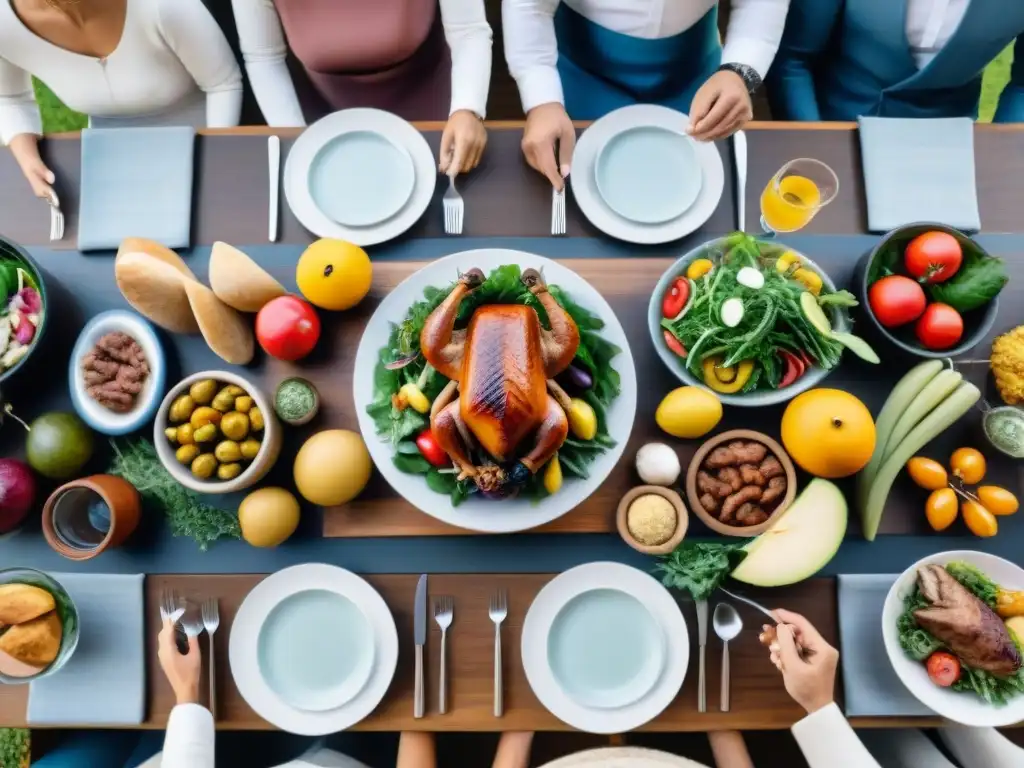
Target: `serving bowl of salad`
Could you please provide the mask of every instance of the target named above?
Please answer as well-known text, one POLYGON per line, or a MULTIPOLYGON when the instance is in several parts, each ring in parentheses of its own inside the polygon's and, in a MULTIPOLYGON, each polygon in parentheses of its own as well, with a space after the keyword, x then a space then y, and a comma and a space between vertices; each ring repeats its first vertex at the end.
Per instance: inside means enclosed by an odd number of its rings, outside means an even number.
POLYGON ((1024 658, 1021 645, 1024 628, 1024 569, 995 555, 969 551, 954 551, 932 555, 917 562, 899 577, 889 591, 882 612, 882 631, 887 654, 897 676, 917 699, 943 717, 970 727, 1001 727, 1024 721, 1024 658))
POLYGON ((12 241, 0 237, 0 384, 8 380, 25 365, 41 341, 47 324, 48 296, 42 272, 35 262, 23 248, 12 241))
POLYGON ((870 363, 878 363, 878 357, 867 343, 850 333, 848 309, 858 303, 849 291, 838 290, 828 275, 809 258, 775 241, 760 240, 739 232, 701 245, 676 261, 657 283, 649 304, 648 323, 652 341, 662 361, 684 384, 704 386, 716 392, 723 403, 744 406, 763 406, 781 403, 817 385, 836 367, 846 348, 870 363))

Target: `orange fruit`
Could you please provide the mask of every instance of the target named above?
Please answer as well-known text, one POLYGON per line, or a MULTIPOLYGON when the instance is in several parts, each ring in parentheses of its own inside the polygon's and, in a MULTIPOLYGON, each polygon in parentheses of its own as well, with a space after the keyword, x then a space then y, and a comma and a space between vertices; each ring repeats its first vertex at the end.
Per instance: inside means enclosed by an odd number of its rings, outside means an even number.
POLYGON ((955 521, 958 511, 958 502, 956 494, 952 488, 946 487, 932 492, 929 496, 926 505, 926 517, 931 527, 937 531, 945 530, 955 521))
POLYGON ((971 532, 980 537, 993 537, 998 531, 998 524, 994 515, 979 503, 969 499, 963 501, 961 507, 965 524, 971 532))
POLYGON ((993 514, 998 516, 1011 515, 1015 513, 1019 506, 1018 500, 1012 492, 997 486, 980 486, 975 492, 980 503, 993 514))
POLYGON ((906 463, 906 468, 911 478, 919 487, 929 490, 935 491, 948 487, 948 476, 944 467, 938 462, 932 459, 924 457, 913 457, 906 463))
POLYGON ((372 283, 372 267, 369 257, 363 249, 353 244, 337 239, 323 238, 311 244, 300 257, 296 269, 296 280, 299 290, 310 303, 327 310, 346 310, 358 304, 368 293, 372 283))
POLYGON ((954 475, 960 478, 964 483, 973 485, 979 483, 984 477, 986 470, 986 460, 978 449, 964 447, 957 449, 950 458, 950 465, 954 475))
POLYGON ((840 478, 855 474, 868 464, 875 448, 876 436, 875 426, 870 412, 862 402, 850 393, 834 389, 818 388, 802 393, 790 402, 783 415, 781 427, 782 442, 794 461, 812 475, 825 478, 840 478))

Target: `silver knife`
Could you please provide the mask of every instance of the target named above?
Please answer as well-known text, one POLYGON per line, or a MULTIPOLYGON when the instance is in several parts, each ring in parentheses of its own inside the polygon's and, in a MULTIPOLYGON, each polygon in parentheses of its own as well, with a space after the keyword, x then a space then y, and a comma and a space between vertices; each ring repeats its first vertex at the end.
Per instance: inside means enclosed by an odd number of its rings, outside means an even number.
POLYGON ((269 176, 268 181, 269 187, 268 236, 269 242, 276 242, 278 229, 280 160, 281 152, 279 136, 273 135, 268 138, 268 168, 269 176))
POLYGON ((736 168, 737 196, 737 219, 738 231, 745 232, 745 204, 747 172, 747 140, 743 130, 738 130, 733 137, 733 145, 736 168))
POLYGON ((706 695, 706 675, 705 671, 707 636, 708 607, 707 600, 696 600, 695 604, 697 617, 698 631, 699 661, 698 694, 698 712, 703 713, 707 712, 706 695))
POLYGON ((427 635, 427 574, 422 574, 418 582, 415 595, 414 610, 415 671, 414 702, 414 718, 420 718, 425 716, 424 666, 424 651, 427 635))

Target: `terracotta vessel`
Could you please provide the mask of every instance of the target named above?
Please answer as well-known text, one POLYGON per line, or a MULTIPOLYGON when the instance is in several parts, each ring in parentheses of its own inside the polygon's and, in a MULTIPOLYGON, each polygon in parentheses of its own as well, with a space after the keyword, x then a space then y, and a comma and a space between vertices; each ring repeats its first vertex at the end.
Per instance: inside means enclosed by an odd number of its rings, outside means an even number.
POLYGON ((44 506, 42 516, 43 533, 49 545, 62 556, 79 561, 91 559, 107 549, 121 545, 136 528, 140 518, 141 506, 140 495, 134 486, 122 478, 101 474, 83 478, 66 483, 51 494, 44 506))

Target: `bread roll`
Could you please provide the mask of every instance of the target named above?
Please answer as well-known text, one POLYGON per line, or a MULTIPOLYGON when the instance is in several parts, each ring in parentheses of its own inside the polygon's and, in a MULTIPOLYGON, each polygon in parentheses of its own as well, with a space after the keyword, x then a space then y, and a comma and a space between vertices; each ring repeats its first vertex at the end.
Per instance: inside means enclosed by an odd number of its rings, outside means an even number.
POLYGON ((287 292, 283 286, 244 252, 226 243, 217 241, 213 244, 209 266, 209 282, 214 294, 223 302, 239 311, 254 313, 259 311, 267 302, 287 292))
POLYGON ((15 625, 32 620, 55 609, 56 603, 51 593, 44 589, 32 585, 19 583, 0 584, 0 625, 15 625))
POLYGON ((34 666, 45 667, 55 660, 59 652, 62 636, 62 622, 54 610, 33 620, 18 624, 8 629, 0 638, 0 650, 22 663, 34 666))

